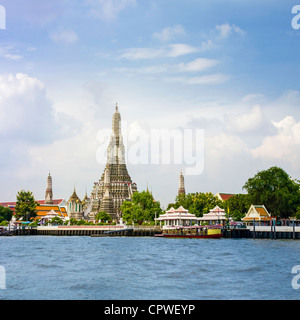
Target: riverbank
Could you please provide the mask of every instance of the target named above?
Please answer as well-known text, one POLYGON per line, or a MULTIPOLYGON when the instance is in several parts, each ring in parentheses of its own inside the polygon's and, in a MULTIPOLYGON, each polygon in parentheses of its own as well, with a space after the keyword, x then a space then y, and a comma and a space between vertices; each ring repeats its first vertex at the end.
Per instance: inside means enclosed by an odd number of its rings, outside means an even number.
MULTIPOLYGON (((90 236, 94 237, 115 236, 144 237, 151 237, 162 232, 161 228, 157 226, 100 226, 82 225, 84 226, 51 226, 25 227, 8 231, 4 235, 22 236, 26 235, 39 236, 90 236)), ((222 228, 222 238, 243 238, 266 239, 292 239, 296 240, 300 239, 300 226, 277 226, 272 228, 269 226, 251 226, 247 228, 222 228)))
POLYGON ((14 230, 10 230, 10 235, 18 236, 29 235, 52 236, 117 236, 153 236, 156 234, 162 233, 160 227, 152 226, 136 226, 132 227, 122 226, 103 226, 84 225, 80 226, 50 226, 28 227, 19 228, 14 230))

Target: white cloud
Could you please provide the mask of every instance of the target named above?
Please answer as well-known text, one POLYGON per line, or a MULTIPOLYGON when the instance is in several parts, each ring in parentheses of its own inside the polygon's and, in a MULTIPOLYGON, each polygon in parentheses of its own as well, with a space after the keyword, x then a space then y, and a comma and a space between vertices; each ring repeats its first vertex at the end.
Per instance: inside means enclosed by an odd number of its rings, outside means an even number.
POLYGON ((184 27, 181 25, 174 25, 176 26, 164 28, 161 32, 154 33, 152 36, 154 38, 164 42, 173 39, 175 36, 180 35, 184 35, 185 33, 184 27))
MULTIPOLYGON (((293 135, 293 133, 297 125, 298 125, 295 120, 292 116, 287 116, 282 120, 278 122, 273 122, 274 126, 278 129, 278 131, 286 135, 293 135)), ((300 142, 300 135, 296 135, 297 139, 295 140, 298 142, 300 142)))
POLYGON ((296 121, 292 116, 288 116, 278 122, 273 122, 273 123, 277 130, 277 134, 273 136, 266 136, 261 145, 252 151, 252 155, 256 158, 260 158, 264 160, 280 160, 287 163, 291 164, 294 168, 300 168, 299 157, 300 159, 300 122, 296 122, 296 121))
POLYGON ((162 73, 167 72, 170 70, 171 66, 167 64, 163 64, 165 65, 156 65, 144 67, 136 68, 124 68, 126 67, 119 68, 115 68, 115 71, 125 73, 130 76, 134 74, 158 74, 162 73))
POLYGON ((66 133, 65 129, 68 127, 68 122, 64 123, 65 116, 61 113, 56 113, 53 107, 53 103, 49 98, 46 93, 45 85, 38 79, 22 73, 15 74, 0 75, 0 136, 2 140, 2 144, 11 143, 19 144, 19 143, 31 145, 36 144, 48 144, 56 139, 61 138, 63 133, 66 133))
POLYGON ((259 105, 254 105, 249 113, 241 113, 237 115, 224 115, 224 122, 226 127, 226 131, 228 132, 241 133, 253 132, 260 129, 264 121, 264 116, 261 108, 259 105))
POLYGON ((248 94, 241 99, 242 102, 249 102, 255 100, 260 99, 264 97, 264 95, 259 93, 255 93, 251 94, 248 94))
POLYGON ((200 49, 189 45, 180 43, 175 43, 177 44, 173 44, 169 45, 169 47, 170 51, 166 54, 170 57, 176 57, 193 53, 200 51, 198 50, 200 49))
POLYGON ((16 53, 13 47, 9 45, 4 45, 6 46, 0 46, 0 58, 3 58, 9 60, 19 60, 23 58, 20 54, 16 53))
POLYGON ((11 140, 12 139, 19 141, 33 141, 37 142, 43 140, 48 139, 47 132, 49 129, 49 138, 53 133, 51 127, 53 116, 50 101, 46 98, 43 84, 39 80, 32 78, 25 74, 18 74, 14 75, 10 74, 9 76, 0 76, 0 137, 11 140))
POLYGON ((152 59, 160 57, 164 55, 165 54, 165 50, 160 48, 157 49, 153 48, 128 48, 130 49, 125 49, 122 55, 121 54, 121 58, 129 60, 139 60, 152 59))
MULTIPOLYGON (((242 179, 243 175, 245 175, 245 163, 248 162, 251 157, 247 144, 237 136, 232 134, 227 134, 223 132, 209 137, 206 136, 205 143, 205 166, 204 175, 202 178, 205 182, 203 188, 213 188, 217 192, 223 191, 224 192, 235 192, 231 189, 233 184, 237 181, 231 177, 238 176, 242 179), (219 190, 221 186, 223 190, 219 190)), ((242 181, 241 183, 239 187, 242 188, 242 181)))
POLYGON ((180 72, 197 72, 202 71, 209 68, 216 66, 219 62, 218 60, 212 59, 202 58, 198 58, 194 60, 187 63, 181 63, 174 67, 180 72))
POLYGON ((235 34, 235 35, 244 36, 246 35, 246 32, 239 27, 233 24, 234 25, 226 24, 222 24, 220 25, 216 25, 216 27, 205 34, 204 32, 203 34, 204 40, 202 41, 200 46, 198 47, 198 51, 202 52, 216 48, 219 48, 224 45, 223 40, 227 39, 231 36, 235 34))
POLYGON ((145 67, 135 68, 116 68, 115 70, 119 72, 123 72, 129 74, 137 74, 135 73, 144 74, 148 74, 171 73, 193 73, 202 71, 210 68, 216 66, 219 62, 218 60, 203 58, 198 58, 186 63, 182 63, 171 65, 173 64, 166 64, 149 66, 145 67))
POLYGON ((217 24, 216 29, 219 33, 219 36, 223 39, 227 38, 231 35, 235 33, 235 34, 244 35, 245 35, 246 32, 239 27, 233 24, 231 25, 227 23, 227 24, 218 25, 217 24))
MULTIPOLYGON (((247 33, 235 25, 223 24, 221 25, 217 25, 213 31, 211 31, 213 39, 209 39, 202 41, 199 46, 193 46, 189 44, 183 43, 174 43, 155 48, 148 47, 130 48, 125 49, 119 58, 131 60, 142 60, 158 58, 174 58, 198 52, 202 52, 214 47, 218 40, 227 38, 233 34, 244 35, 247 33), (215 30, 217 30, 218 34, 217 36, 215 30)), ((177 35, 182 35, 186 33, 182 25, 176 25, 176 26, 163 29, 160 33, 155 33, 151 36, 164 42, 172 39, 177 35)))
POLYGON ((287 167, 290 171, 295 170, 296 174, 299 174, 298 171, 300 168, 299 157, 300 159, 300 122, 297 122, 292 116, 288 116, 278 122, 274 123, 277 129, 277 134, 270 136, 265 137, 260 146, 250 151, 252 155, 256 160, 257 159, 269 165, 278 165, 287 167))
POLYGON ((208 153, 209 157, 220 160, 224 159, 231 159, 237 156, 237 154, 248 152, 248 147, 238 136, 230 134, 222 133, 212 137, 208 138, 206 141, 206 149, 208 153))
POLYGON ((127 8, 127 7, 136 5, 136 0, 87 0, 87 2, 90 6, 90 11, 92 15, 107 21, 115 20, 120 12, 127 8))
POLYGON ((134 60, 143 60, 159 58, 167 58, 165 57, 173 58, 193 53, 198 52, 200 49, 189 45, 180 43, 175 44, 170 44, 170 45, 157 48, 148 48, 144 47, 136 48, 129 48, 124 50, 120 57, 121 59, 134 60))
POLYGON ((74 31, 70 30, 61 30, 50 34, 50 37, 54 42, 61 43, 68 45, 72 44, 78 41, 78 36, 74 31))
POLYGON ((210 39, 209 39, 205 41, 202 41, 201 46, 201 51, 209 50, 209 49, 213 48, 214 44, 212 40, 210 39))
POLYGON ((214 85, 221 84, 229 80, 229 76, 222 74, 212 74, 210 75, 201 76, 195 77, 172 77, 166 78, 164 79, 168 82, 175 82, 187 85, 214 85))
MULTIPOLYGON (((81 128, 77 121, 72 117, 60 112, 56 112, 53 101, 48 97, 45 84, 38 79, 22 73, 16 74, 0 75, 0 146, 6 156, 0 157, 0 171, 1 181, 7 181, 0 186, 0 192, 3 196, 13 200, 18 190, 26 188, 33 191, 39 197, 43 198, 44 188, 41 187, 44 181, 38 181, 41 175, 46 174, 52 169, 60 168, 59 174, 63 184, 65 179, 64 170, 68 170, 65 164, 72 161, 72 148, 79 150, 77 138, 81 128), (36 190, 33 186, 34 182, 36 186, 36 190), (38 195, 42 190, 42 196, 38 195)), ((79 145, 83 145, 85 141, 79 141, 79 145)), ((89 132, 89 126, 84 131, 89 132)), ((70 177, 75 175, 70 173, 70 177)))

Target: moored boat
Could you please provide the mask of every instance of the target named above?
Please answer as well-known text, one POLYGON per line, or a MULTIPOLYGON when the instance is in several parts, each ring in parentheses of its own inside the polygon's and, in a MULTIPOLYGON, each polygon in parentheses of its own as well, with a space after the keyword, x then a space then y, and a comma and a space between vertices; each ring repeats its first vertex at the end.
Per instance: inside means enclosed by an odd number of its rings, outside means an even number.
POLYGON ((165 228, 163 229, 161 234, 154 235, 158 237, 175 238, 221 238, 222 236, 221 227, 219 226, 211 226, 213 225, 202 226, 196 225, 198 226, 177 226, 165 228))

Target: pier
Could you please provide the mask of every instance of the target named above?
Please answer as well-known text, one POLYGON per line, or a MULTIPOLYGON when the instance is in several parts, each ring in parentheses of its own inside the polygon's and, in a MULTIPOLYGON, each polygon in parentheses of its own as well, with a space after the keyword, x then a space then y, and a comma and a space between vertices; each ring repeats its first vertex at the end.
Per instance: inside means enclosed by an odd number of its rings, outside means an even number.
POLYGON ((249 229, 247 228, 223 228, 222 231, 222 237, 225 238, 249 238, 251 237, 251 233, 249 229))
POLYGON ((280 239, 293 239, 295 240, 300 239, 300 227, 298 226, 276 226, 272 225, 274 226, 254 226, 256 227, 250 226, 249 229, 250 233, 250 237, 254 238, 255 239, 275 239, 273 240, 280 239))
POLYGON ((90 226, 67 226, 37 227, 37 235, 62 236, 89 236, 94 237, 130 236, 132 237, 153 236, 161 231, 159 227, 151 226, 136 226, 132 227, 114 226, 90 226))
POLYGON ((281 239, 291 239, 295 240, 300 239, 300 226, 276 226, 273 225, 269 226, 250 226, 246 228, 224 229, 222 233, 224 238, 243 238, 264 239, 274 239, 272 240, 281 239))
MULTIPOLYGON (((113 226, 86 226, 52 226, 30 227, 25 227, 1 232, 0 236, 24 236, 28 235, 51 236, 80 236, 103 237, 123 236, 132 237, 152 237, 163 232, 159 226, 131 226, 127 227, 113 226)), ((270 239, 276 240, 277 239, 291 239, 296 240, 300 239, 300 226, 276 226, 250 226, 246 228, 222 228, 222 238, 235 238, 270 239)))

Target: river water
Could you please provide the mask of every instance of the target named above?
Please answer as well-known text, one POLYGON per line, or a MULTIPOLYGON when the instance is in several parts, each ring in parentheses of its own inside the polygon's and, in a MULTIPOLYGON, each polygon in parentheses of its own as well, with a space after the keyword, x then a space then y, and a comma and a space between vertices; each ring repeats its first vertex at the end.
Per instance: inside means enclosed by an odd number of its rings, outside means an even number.
POLYGON ((300 290, 291 285, 296 274, 292 274, 292 268, 300 264, 300 241, 287 240, 233 239, 169 239, 149 237, 87 237, 19 236, 17 237, 0 237, 0 271, 2 271, 2 288, 0 283, 0 299, 16 300, 96 300, 197 300, 212 299, 225 300, 288 299, 295 300, 300 298, 300 290))

